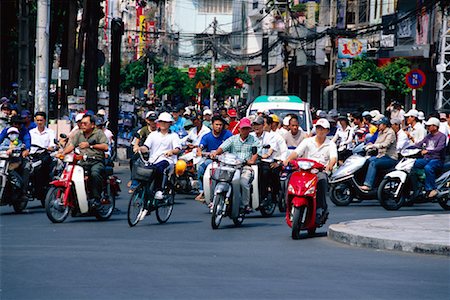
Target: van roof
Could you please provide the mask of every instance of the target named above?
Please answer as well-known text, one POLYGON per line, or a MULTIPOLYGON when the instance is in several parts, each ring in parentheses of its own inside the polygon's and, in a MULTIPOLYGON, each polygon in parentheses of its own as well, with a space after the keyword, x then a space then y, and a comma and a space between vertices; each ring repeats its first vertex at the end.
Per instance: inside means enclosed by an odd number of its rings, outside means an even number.
POLYGON ((263 96, 259 96, 255 99, 253 103, 261 103, 276 102, 280 102, 299 103, 303 103, 303 101, 297 96, 292 95, 286 96, 269 96, 265 95, 263 96))

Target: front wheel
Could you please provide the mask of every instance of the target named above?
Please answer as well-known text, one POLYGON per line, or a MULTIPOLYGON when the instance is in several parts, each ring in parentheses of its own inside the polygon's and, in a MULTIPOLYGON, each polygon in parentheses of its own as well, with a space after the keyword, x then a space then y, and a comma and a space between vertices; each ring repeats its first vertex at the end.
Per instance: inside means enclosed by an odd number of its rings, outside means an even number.
POLYGON ((115 206, 115 198, 116 198, 113 191, 112 192, 111 184, 107 183, 106 190, 101 200, 101 205, 98 209, 95 214, 95 217, 99 220, 103 221, 108 219, 112 216, 115 206))
POLYGON ((220 225, 222 219, 225 214, 226 210, 225 203, 225 195, 223 194, 219 194, 214 196, 213 201, 213 209, 211 219, 211 225, 213 229, 218 229, 220 225))
POLYGON ((70 210, 69 206, 64 205, 64 201, 65 187, 51 187, 47 193, 45 203, 46 213, 49 219, 54 223, 61 223, 66 219, 69 214, 70 210))
POLYGON ((403 185, 399 178, 388 178, 383 179, 379 187, 377 192, 378 196, 381 206, 387 210, 397 210, 402 207, 405 202, 405 198, 404 193, 401 189, 403 188, 403 185), (400 189, 396 197, 394 194, 400 189))
POLYGON ((447 211, 450 210, 450 196, 448 194, 443 198, 439 199, 439 204, 443 209, 447 211))
POLYGON ((130 227, 132 227, 136 225, 140 220, 140 215, 141 213, 144 209, 145 193, 145 186, 141 183, 134 191, 132 195, 131 196, 128 206, 128 213, 127 211, 128 223, 130 227))
POLYGON ((293 207, 292 210, 292 234, 291 232, 292 239, 296 240, 300 239, 300 231, 303 226, 303 218, 306 211, 306 207, 302 206, 300 207, 293 207))
POLYGON ((166 197, 165 195, 164 203, 159 205, 156 211, 156 217, 159 223, 161 224, 167 222, 170 217, 173 210, 175 195, 175 191, 173 187, 169 187, 166 191, 166 197))
POLYGON ((275 211, 277 205, 274 201, 273 203, 272 199, 270 195, 263 201, 262 205, 263 204, 260 208, 260 212, 263 217, 268 217, 272 216, 275 211))
POLYGON ((337 206, 348 206, 351 202, 353 199, 353 197, 350 186, 346 183, 340 183, 331 186, 330 197, 331 201, 337 206))

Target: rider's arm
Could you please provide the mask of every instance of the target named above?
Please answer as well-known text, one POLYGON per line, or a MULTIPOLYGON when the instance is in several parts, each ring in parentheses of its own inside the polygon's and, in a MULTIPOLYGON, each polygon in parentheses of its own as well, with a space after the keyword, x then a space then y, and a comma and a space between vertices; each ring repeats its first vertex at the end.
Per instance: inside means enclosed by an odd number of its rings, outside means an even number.
POLYGON ((28 130, 23 128, 20 131, 20 132, 22 136, 22 140, 25 146, 25 149, 28 150, 31 148, 31 137, 28 130))
POLYGON ((337 161, 338 155, 337 148, 336 144, 332 143, 331 143, 329 152, 330 150, 329 156, 330 154, 330 160, 328 164, 325 169, 325 171, 331 171, 336 163, 337 161))
POLYGON ((396 136, 394 131, 392 130, 388 131, 386 134, 386 138, 379 143, 374 142, 374 147, 380 149, 386 149, 392 144, 396 142, 396 136))
POLYGON ((71 152, 75 149, 75 146, 71 143, 66 147, 65 147, 62 153, 64 155, 65 155, 71 152))

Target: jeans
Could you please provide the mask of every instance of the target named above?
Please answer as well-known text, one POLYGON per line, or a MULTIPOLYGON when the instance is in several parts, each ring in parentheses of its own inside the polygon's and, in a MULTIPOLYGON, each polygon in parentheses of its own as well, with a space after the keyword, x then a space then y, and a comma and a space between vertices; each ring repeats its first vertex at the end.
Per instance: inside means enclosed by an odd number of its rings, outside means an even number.
POLYGON ((200 192, 203 192, 203 177, 206 170, 208 166, 208 165, 212 163, 212 160, 210 159, 206 159, 203 163, 198 166, 197 174, 197 178, 199 182, 199 188, 200 192))
POLYGON ((164 172, 167 167, 169 167, 169 162, 166 160, 162 160, 154 165, 156 168, 154 183, 155 183, 155 191, 163 191, 165 186, 166 182, 163 182, 164 176, 164 172))
POLYGON ((427 159, 421 158, 423 159, 418 159, 415 161, 414 168, 423 169, 424 169, 426 178, 425 181, 425 189, 426 191, 430 191, 436 189, 436 175, 437 171, 441 170, 443 165, 442 161, 438 159, 427 159))
POLYGON ((372 188, 378 171, 381 170, 387 170, 393 167, 397 164, 397 160, 395 160, 385 155, 386 156, 378 157, 373 157, 369 158, 369 165, 365 179, 364 184, 365 185, 371 188, 372 188))

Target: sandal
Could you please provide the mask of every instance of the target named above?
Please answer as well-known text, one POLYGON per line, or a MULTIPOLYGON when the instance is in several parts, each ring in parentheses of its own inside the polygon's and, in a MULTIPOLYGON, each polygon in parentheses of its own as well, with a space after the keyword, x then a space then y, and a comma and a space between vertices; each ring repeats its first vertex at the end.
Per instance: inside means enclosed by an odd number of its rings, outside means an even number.
POLYGON ((195 200, 203 203, 204 201, 205 203, 205 198, 203 193, 200 193, 195 199, 195 200))

